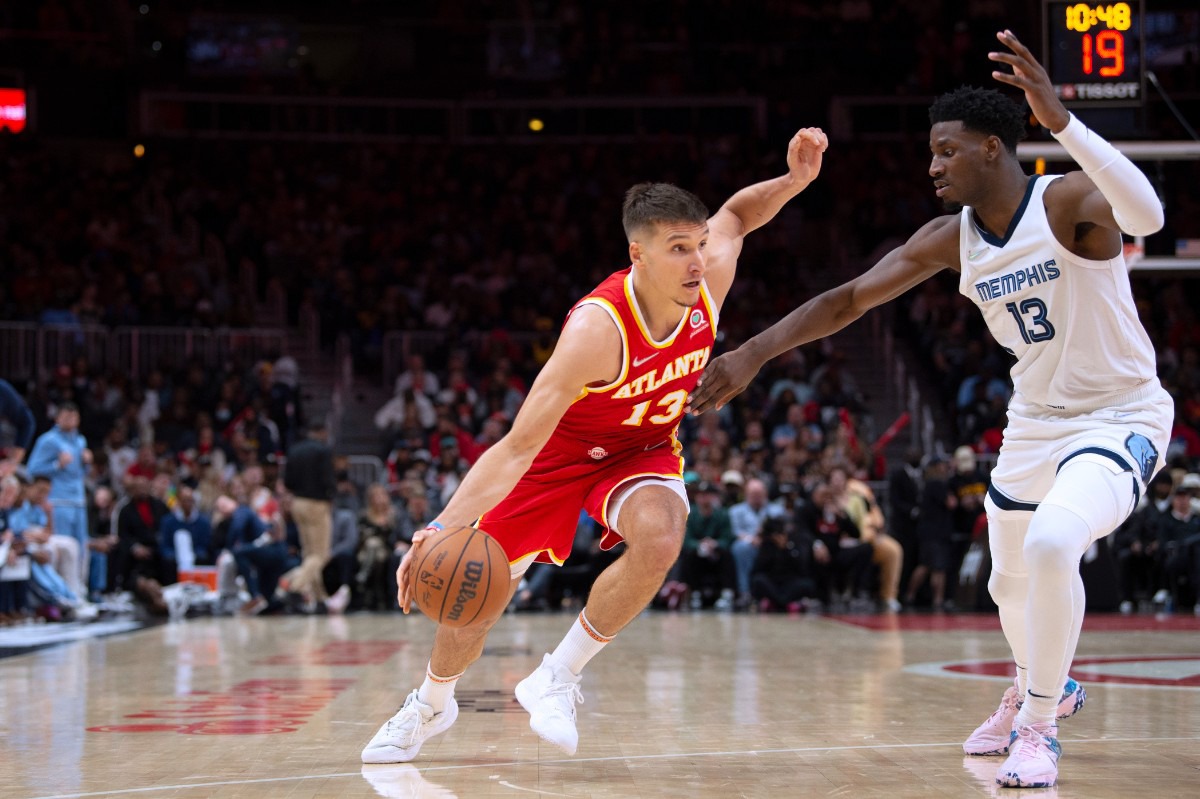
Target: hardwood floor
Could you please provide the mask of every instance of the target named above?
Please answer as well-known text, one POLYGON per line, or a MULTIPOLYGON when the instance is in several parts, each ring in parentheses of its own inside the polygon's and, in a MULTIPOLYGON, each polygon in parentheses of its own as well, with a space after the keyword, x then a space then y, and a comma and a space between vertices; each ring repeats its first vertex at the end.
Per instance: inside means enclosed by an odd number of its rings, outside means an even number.
POLYGON ((383 616, 195 619, 67 643, 0 659, 0 797, 521 797, 982 797, 1190 797, 1200 794, 1200 621, 1194 617, 1096 616, 1087 618, 1073 675, 1088 688, 1088 703, 1077 716, 1062 723, 1059 786, 1043 790, 1001 790, 991 783, 1000 758, 965 758, 960 742, 996 707, 1010 674, 1006 647, 995 617, 913 615, 845 617, 648 612, 632 624, 586 670, 579 716, 580 748, 568 758, 534 736, 511 690, 557 642, 573 618, 564 614, 509 615, 494 631, 484 656, 459 683, 460 719, 448 732, 428 742, 412 765, 361 766, 360 749, 418 682, 427 659, 434 626, 422 617, 383 616))

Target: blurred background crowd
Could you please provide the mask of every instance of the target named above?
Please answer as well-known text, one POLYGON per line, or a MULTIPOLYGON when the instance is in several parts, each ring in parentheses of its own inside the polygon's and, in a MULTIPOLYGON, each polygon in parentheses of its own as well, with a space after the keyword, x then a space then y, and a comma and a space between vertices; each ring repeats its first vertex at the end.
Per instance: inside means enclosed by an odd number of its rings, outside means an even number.
MULTIPOLYGON (((714 209, 737 188, 784 172, 784 146, 797 126, 824 125, 833 138, 821 178, 747 243, 736 285, 722 313, 720 348, 734 347, 812 295, 857 273, 935 214, 923 113, 929 96, 964 83, 987 84, 992 32, 1006 25, 1036 41, 1038 4, 903 2, 768 3, 752 15, 731 1, 701 4, 555 3, 416 4, 399 20, 379 2, 347 2, 336 17, 321 4, 141 3, 43 0, 0 9, 0 28, 13 46, 0 55, 0 72, 37 89, 37 130, 0 133, 0 373, 30 410, 31 430, 9 415, 0 499, 0 622, 87 617, 134 602, 153 613, 167 613, 172 584, 209 574, 218 613, 394 611, 394 570, 413 533, 439 512, 479 454, 505 434, 573 301, 627 261, 618 208, 625 188, 640 180, 669 180, 694 191, 714 209), (313 127, 309 111, 264 128, 254 104, 297 97, 321 107, 371 96, 466 103, 464 130, 442 131, 431 109, 409 136, 365 115, 353 129, 313 127), (912 115, 886 116, 878 136, 844 98, 909 97, 912 115), (611 97, 638 119, 570 124, 572 99, 611 97), (124 344, 170 328, 173 342, 226 335, 229 347, 164 347, 138 356, 124 344), (311 523, 312 503, 328 525, 329 561, 306 563, 300 528, 311 523), (279 331, 265 346, 239 346, 237 330, 279 331), (233 112, 212 98, 235 96, 233 112)), ((729 408, 681 423, 691 508, 685 549, 655 604, 670 609, 891 611, 987 607, 986 531, 979 520, 989 467, 1002 440, 1009 361, 948 273, 859 323, 862 332, 806 346, 774 361, 729 408), (883 380, 899 362, 907 380, 883 380)), ((1192 608, 1200 562, 1200 329, 1193 272, 1134 271, 1135 294, 1177 409, 1169 466, 1135 515, 1083 565, 1096 609, 1192 608)), ((594 524, 581 517, 575 553, 564 568, 535 567, 514 600, 514 611, 577 605, 611 554, 598 551, 594 524)), ((1200 238, 1200 161, 1143 162, 1165 201, 1168 228, 1145 243, 1148 255, 1174 254, 1177 241, 1200 238)), ((1193 120, 1200 101, 1194 48, 1155 64, 1158 80, 1193 120)), ((1179 119, 1163 102, 1148 102, 1143 113, 1102 119, 1126 137, 1185 138, 1179 119)), ((1200 11, 1170 8, 1185 44, 1200 38, 1200 11)))

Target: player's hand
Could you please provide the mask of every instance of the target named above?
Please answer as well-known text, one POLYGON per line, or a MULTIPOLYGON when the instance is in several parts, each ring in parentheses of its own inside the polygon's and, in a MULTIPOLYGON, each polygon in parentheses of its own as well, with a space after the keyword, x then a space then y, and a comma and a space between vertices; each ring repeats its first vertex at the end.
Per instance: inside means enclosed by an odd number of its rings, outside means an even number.
POLYGON ((427 527, 414 533, 411 545, 403 557, 398 567, 396 576, 398 588, 397 598, 400 608, 406 614, 410 613, 412 600, 415 587, 415 582, 413 574, 422 544, 426 539, 442 531, 434 527, 427 527))
POLYGON ((713 408, 720 409, 738 394, 744 391, 761 367, 742 347, 718 357, 707 365, 696 386, 689 396, 684 410, 694 415, 699 415, 713 408))
POLYGON ((822 166, 823 154, 828 146, 828 138, 822 129, 809 127, 798 130, 789 143, 787 157, 789 176, 794 180, 806 185, 816 178, 822 166))
POLYGON ((1017 87, 1023 91, 1033 114, 1041 124, 1057 134, 1069 123, 1070 115, 1058 97, 1046 72, 1026 46, 1022 44, 1009 29, 996 34, 998 40, 1013 52, 989 52, 989 59, 1012 67, 1013 73, 997 70, 992 72, 992 77, 1003 83, 1017 87))

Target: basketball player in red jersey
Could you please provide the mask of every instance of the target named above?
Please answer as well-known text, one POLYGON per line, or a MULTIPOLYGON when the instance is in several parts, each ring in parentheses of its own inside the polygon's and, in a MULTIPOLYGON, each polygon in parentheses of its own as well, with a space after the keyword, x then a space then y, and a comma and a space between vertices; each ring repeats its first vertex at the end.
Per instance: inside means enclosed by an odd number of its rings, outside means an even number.
MULTIPOLYGON (((399 601, 406 614, 410 609, 422 541, 440 529, 477 523, 501 543, 509 556, 513 590, 534 560, 561 563, 568 557, 581 506, 604 527, 603 547, 624 539, 626 552, 597 577, 585 607, 562 642, 515 691, 539 736, 571 755, 576 751, 575 704, 583 701, 579 686, 582 667, 649 603, 680 553, 688 510, 677 430, 687 397, 709 357, 722 303, 732 283, 744 236, 764 224, 818 175, 828 140, 820 129, 799 130, 788 145, 788 174, 736 192, 711 219, 699 198, 670 184, 642 183, 627 191, 622 213, 632 265, 612 275, 570 309, 554 352, 537 377, 508 434, 482 455, 438 518, 416 536, 398 571, 399 601)), ((439 627, 424 682, 366 746, 361 757, 368 764, 412 761, 425 740, 449 728, 459 713, 453 694, 456 681, 482 651, 486 634, 499 618, 489 618, 464 628, 439 627)))

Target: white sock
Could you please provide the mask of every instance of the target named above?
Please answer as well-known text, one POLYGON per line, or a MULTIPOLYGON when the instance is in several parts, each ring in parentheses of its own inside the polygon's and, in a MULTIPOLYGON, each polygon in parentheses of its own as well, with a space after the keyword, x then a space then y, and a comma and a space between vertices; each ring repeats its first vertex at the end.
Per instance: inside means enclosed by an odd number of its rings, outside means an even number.
POLYGON ((418 700, 432 707, 435 713, 442 713, 448 701, 453 695, 457 681, 463 675, 461 673, 448 677, 442 677, 433 673, 431 665, 429 663, 424 681, 418 690, 418 700))
POLYGON ((566 668, 574 675, 579 675, 588 662, 612 640, 613 636, 606 636, 598 632, 586 619, 586 607, 580 613, 570 630, 550 656, 551 661, 566 668))
POLYGON ((1023 700, 1027 690, 1028 682, 1028 668, 1017 663, 1016 668, 1017 686, 1018 696, 1023 700))

